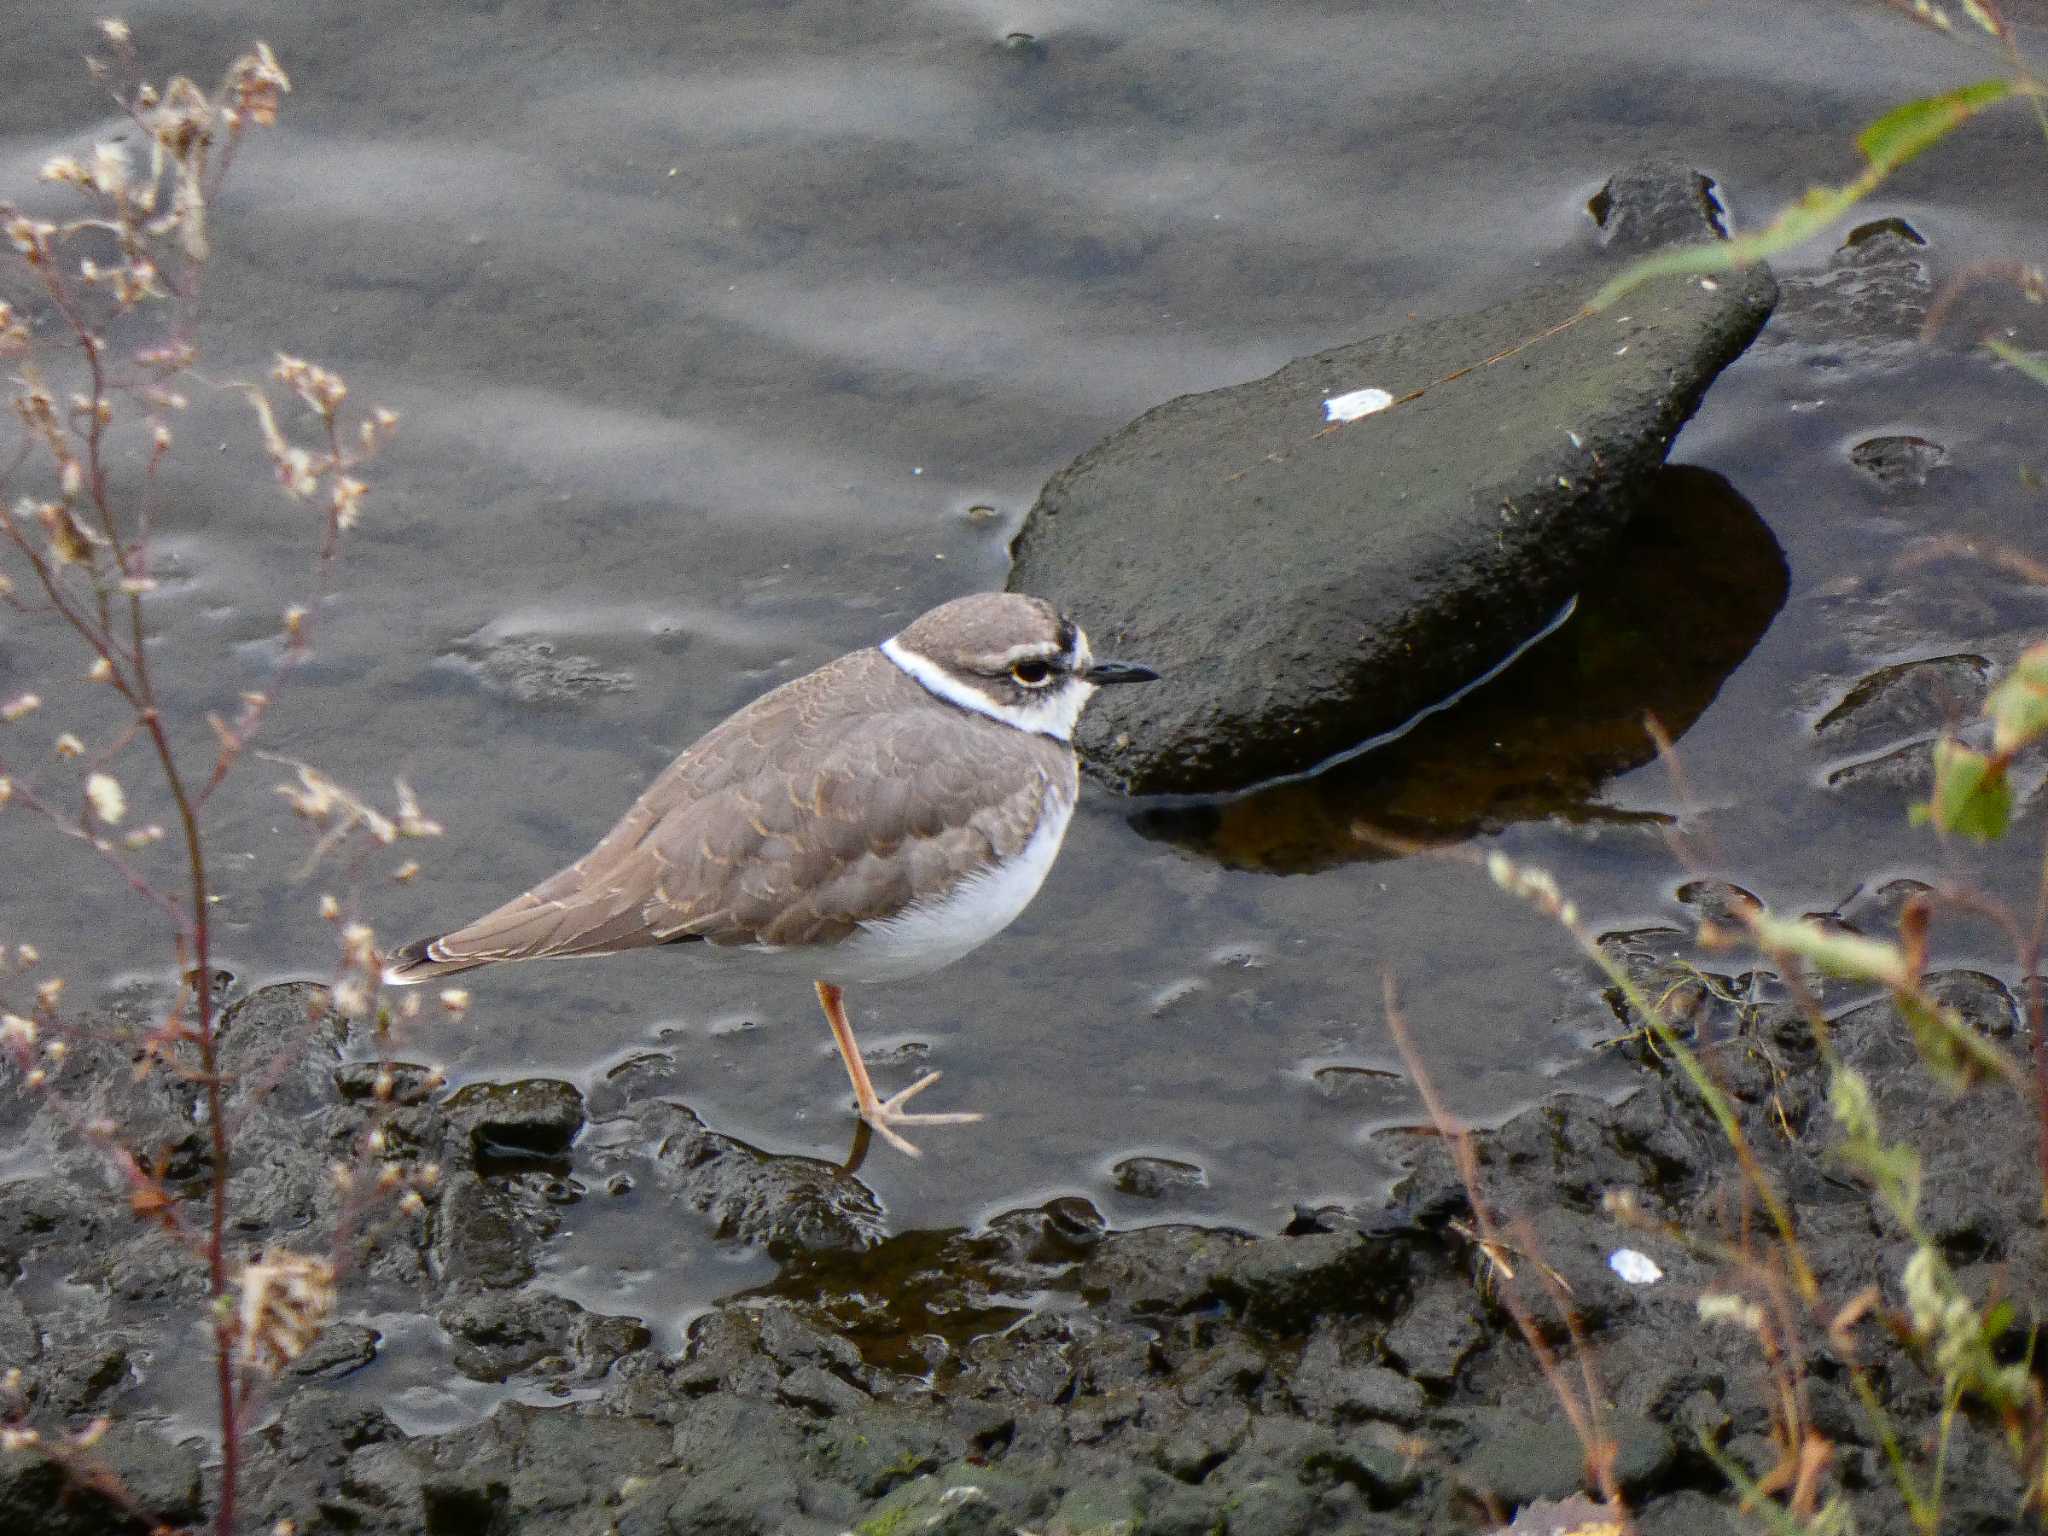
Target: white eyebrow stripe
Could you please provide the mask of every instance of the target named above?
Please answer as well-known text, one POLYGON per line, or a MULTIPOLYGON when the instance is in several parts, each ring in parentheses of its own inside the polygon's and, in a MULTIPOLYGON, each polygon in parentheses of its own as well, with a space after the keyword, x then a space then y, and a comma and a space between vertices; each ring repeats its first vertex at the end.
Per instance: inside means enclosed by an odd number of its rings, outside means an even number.
POLYGON ((1046 691, 1020 706, 1006 705, 953 677, 924 658, 902 648, 894 636, 877 647, 884 656, 933 695, 952 704, 1016 728, 1068 743, 1082 708, 1096 689, 1078 677, 1070 678, 1059 688, 1046 691))
POLYGON ((1000 666, 1007 667, 1022 660, 1031 659, 1051 660, 1063 654, 1061 645, 1056 640, 1023 644, 1012 647, 995 659, 1000 666))

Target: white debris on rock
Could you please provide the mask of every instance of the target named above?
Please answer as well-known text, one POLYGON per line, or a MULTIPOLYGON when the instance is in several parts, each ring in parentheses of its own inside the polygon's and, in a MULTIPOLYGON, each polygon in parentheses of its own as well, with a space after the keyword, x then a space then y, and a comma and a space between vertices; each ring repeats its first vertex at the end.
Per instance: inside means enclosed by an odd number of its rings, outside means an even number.
POLYGON ((1331 422, 1345 422, 1352 421, 1385 409, 1393 403, 1393 397, 1388 391, 1374 386, 1327 398, 1323 402, 1326 419, 1331 422))
POLYGON ((1624 1281, 1633 1285, 1650 1285, 1662 1280, 1664 1272, 1648 1255, 1636 1250, 1625 1248, 1614 1251, 1608 1258, 1609 1267, 1624 1281))

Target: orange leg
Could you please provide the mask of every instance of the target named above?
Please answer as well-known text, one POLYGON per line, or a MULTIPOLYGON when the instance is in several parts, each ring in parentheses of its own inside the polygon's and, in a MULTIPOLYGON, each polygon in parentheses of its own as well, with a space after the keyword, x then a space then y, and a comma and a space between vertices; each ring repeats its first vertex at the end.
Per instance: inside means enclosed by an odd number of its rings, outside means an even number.
POLYGON ((918 1148, 893 1128, 902 1124, 958 1124, 978 1122, 983 1116, 975 1112, 907 1113, 899 1107, 940 1079, 940 1072, 932 1072, 884 1102, 877 1096, 844 1008, 842 988, 820 980, 815 988, 853 1086, 860 1117, 899 1150, 912 1157, 921 1155, 918 1148))

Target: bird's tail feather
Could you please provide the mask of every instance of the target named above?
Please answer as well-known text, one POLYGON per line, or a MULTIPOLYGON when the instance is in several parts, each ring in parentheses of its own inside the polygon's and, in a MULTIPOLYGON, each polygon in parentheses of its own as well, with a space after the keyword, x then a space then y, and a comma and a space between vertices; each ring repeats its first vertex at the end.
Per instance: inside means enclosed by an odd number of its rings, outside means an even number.
POLYGON ((413 985, 478 968, 492 962, 480 959, 449 958, 434 952, 444 936, 439 935, 405 945, 389 958, 384 973, 384 983, 392 985, 413 985))

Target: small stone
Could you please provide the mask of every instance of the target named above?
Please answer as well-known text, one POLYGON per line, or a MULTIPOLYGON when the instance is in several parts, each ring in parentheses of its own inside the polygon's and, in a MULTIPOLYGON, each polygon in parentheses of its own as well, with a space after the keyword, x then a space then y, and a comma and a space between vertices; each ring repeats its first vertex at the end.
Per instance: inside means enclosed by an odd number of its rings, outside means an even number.
POLYGON ((506 1083, 473 1083, 450 1096, 444 1108, 453 1124, 468 1134, 477 1152, 552 1157, 566 1153, 585 1121, 582 1095, 574 1085, 553 1079, 529 1079, 506 1083))
POLYGON ((1926 438, 1910 435, 1874 437, 1860 441, 1850 449, 1850 462, 1885 492, 1896 494, 1924 489, 1931 473, 1949 462, 1949 451, 1942 445, 1926 438))
POLYGON ((435 1226, 434 1259, 444 1282, 451 1287, 474 1285, 489 1288, 506 1288, 522 1284, 535 1274, 534 1236, 520 1219, 511 1201, 499 1190, 470 1173, 456 1173, 447 1180, 440 1202, 435 1226))
POLYGON ((1952 654, 1898 662, 1874 670, 1854 683, 1814 725, 1815 734, 1834 752, 1861 751, 1909 737, 1924 738, 1977 715, 1988 695, 1993 668, 1987 657, 1974 654, 1952 654))
POLYGON ((374 1329, 351 1322, 335 1322, 329 1324, 291 1367, 292 1375, 304 1379, 336 1380, 374 1362, 382 1336, 374 1329))
POLYGON ((1468 1284, 1453 1279, 1430 1284, 1384 1336, 1387 1353, 1416 1381, 1432 1387, 1447 1387, 1454 1381, 1461 1366, 1484 1339, 1484 1327, 1468 1284))
POLYGON ((1118 1191, 1134 1198, 1153 1200, 1188 1196, 1208 1187, 1209 1181, 1205 1170, 1195 1164, 1165 1158, 1139 1156, 1121 1160, 1112 1169, 1118 1191))

